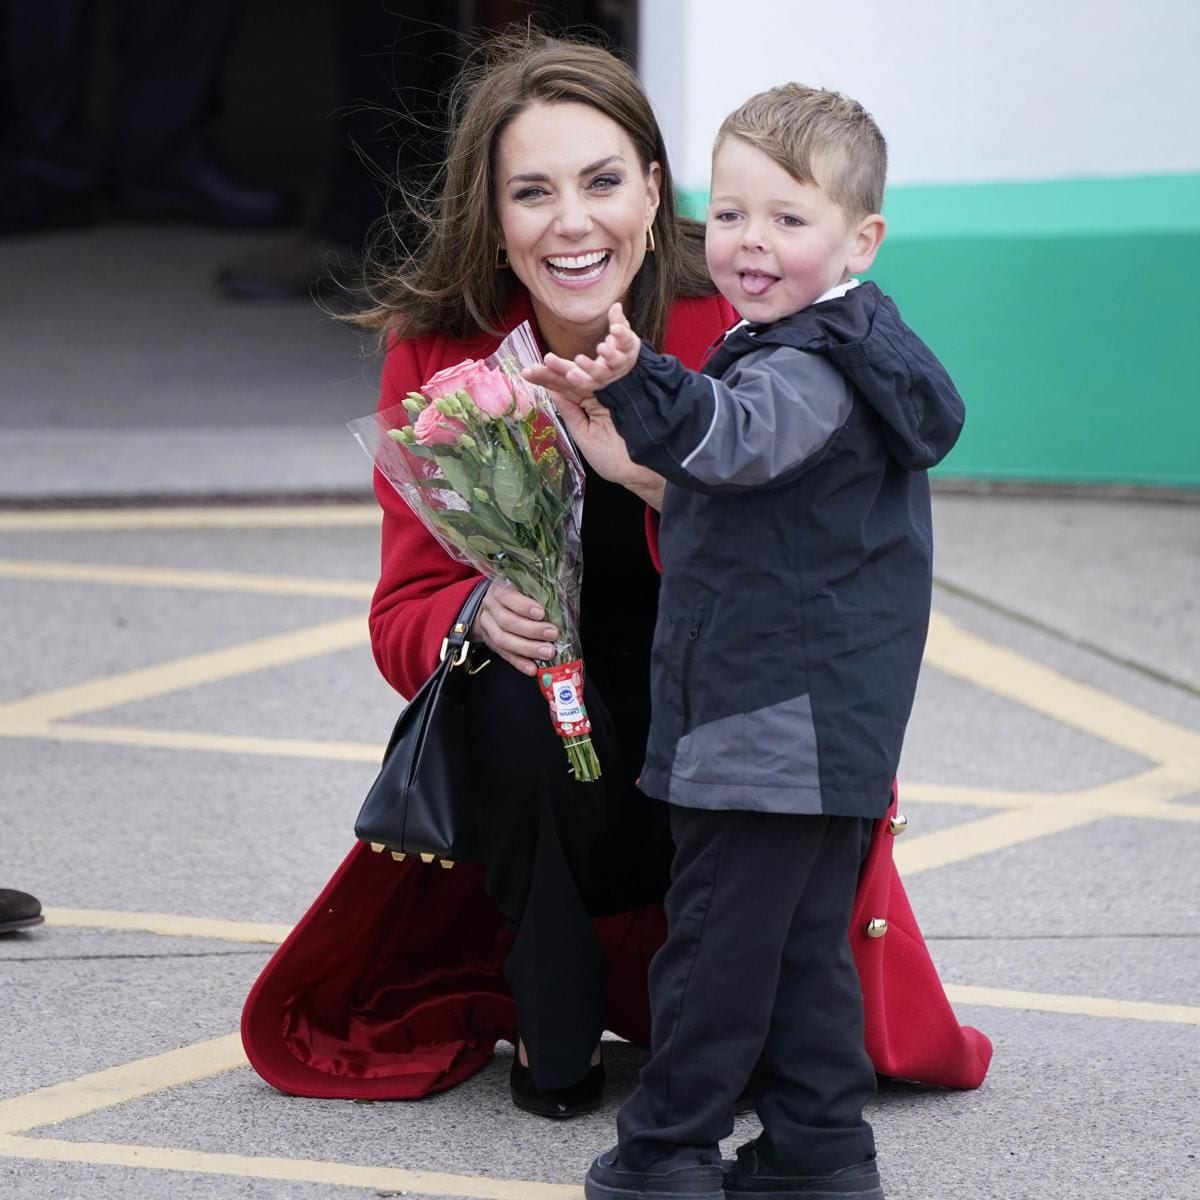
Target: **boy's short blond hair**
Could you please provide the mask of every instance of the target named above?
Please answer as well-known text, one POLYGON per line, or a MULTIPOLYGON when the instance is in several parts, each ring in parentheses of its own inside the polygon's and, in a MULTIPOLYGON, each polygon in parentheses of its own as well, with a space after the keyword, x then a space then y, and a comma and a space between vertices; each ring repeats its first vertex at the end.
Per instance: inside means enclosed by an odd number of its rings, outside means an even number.
POLYGON ((737 136, 767 154, 799 182, 819 184, 853 221, 881 211, 887 166, 887 145, 873 118, 859 103, 835 91, 787 83, 751 97, 722 123, 714 147, 714 153, 726 137, 737 136))

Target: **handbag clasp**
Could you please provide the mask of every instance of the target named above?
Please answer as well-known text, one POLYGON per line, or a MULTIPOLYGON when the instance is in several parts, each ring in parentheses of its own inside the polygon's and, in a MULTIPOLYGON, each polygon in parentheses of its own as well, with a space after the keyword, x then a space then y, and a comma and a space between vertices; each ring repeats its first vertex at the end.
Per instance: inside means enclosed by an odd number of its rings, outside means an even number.
POLYGON ((439 661, 444 661, 449 651, 453 649, 455 653, 450 665, 450 669, 463 665, 470 651, 471 645, 466 639, 467 625, 460 621, 452 626, 449 635, 443 640, 439 654, 439 661))

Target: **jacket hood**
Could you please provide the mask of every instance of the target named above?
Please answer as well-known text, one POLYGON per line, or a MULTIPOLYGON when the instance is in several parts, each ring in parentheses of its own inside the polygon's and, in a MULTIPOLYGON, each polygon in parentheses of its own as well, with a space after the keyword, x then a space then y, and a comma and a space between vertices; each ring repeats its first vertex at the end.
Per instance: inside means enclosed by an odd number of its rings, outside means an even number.
MULTIPOLYGON (((783 345, 828 357, 847 377, 882 419, 890 453, 907 469, 928 469, 944 459, 956 442, 964 421, 964 405, 952 381, 933 353, 902 320, 892 300, 871 283, 864 283, 835 299, 816 304, 770 325, 746 327, 745 332, 758 345, 783 345)), ((722 357, 719 349, 713 361, 722 357)))

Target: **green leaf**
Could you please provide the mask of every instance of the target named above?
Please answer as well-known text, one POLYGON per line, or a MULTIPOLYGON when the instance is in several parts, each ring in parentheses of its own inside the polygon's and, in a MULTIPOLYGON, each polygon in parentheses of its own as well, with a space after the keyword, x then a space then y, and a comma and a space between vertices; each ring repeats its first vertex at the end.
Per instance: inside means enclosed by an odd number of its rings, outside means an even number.
POLYGON ((478 474, 470 470, 468 464, 454 452, 435 452, 435 460, 450 488, 469 501, 478 474))
POLYGON ((503 548, 490 539, 480 535, 471 535, 466 538, 466 544, 468 548, 490 559, 503 553, 503 548))
POLYGON ((497 506, 509 519, 519 523, 528 523, 530 506, 527 501, 528 491, 523 471, 511 457, 505 456, 498 459, 493 469, 493 487, 497 506))

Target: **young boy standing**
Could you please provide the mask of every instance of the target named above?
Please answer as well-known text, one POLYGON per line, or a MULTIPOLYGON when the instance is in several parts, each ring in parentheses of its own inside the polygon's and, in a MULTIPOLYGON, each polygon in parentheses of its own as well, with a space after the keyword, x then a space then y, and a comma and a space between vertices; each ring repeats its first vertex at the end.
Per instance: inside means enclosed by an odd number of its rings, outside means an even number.
POLYGON ((722 124, 714 151, 706 250, 713 280, 743 318, 699 374, 641 344, 616 305, 596 359, 548 359, 535 381, 575 395, 594 395, 610 412, 632 458, 667 479, 661 522, 662 589, 652 665, 653 718, 641 789, 670 803, 676 854, 667 901, 668 938, 651 966, 652 1048, 638 1088, 618 1114, 619 1145, 596 1159, 584 1183, 587 1198, 882 1198, 872 1131, 863 1114, 875 1077, 864 1047, 861 994, 847 936, 857 876, 872 822, 886 812, 925 642, 931 600, 931 516, 927 471, 952 448, 963 422, 963 404, 944 369, 874 285, 857 283, 884 239, 885 141, 862 106, 836 93, 787 84, 752 98, 722 124), (718 1144, 733 1128, 734 1104, 753 1073, 762 1134, 722 1166, 718 1144))

